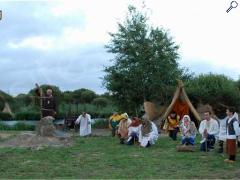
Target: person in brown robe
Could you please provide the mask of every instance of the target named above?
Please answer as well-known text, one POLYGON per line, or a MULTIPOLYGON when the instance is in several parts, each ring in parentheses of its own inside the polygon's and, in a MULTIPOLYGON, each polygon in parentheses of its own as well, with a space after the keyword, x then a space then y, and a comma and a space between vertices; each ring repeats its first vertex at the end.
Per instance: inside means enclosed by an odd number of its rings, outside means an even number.
POLYGON ((52 89, 48 88, 46 91, 46 95, 44 96, 41 95, 41 92, 39 86, 37 86, 37 88, 35 92, 36 92, 37 96, 39 96, 42 103, 41 104, 41 110, 42 118, 49 116, 53 116, 51 117, 55 118, 57 109, 56 106, 56 101, 54 97, 53 98, 53 93, 52 89))

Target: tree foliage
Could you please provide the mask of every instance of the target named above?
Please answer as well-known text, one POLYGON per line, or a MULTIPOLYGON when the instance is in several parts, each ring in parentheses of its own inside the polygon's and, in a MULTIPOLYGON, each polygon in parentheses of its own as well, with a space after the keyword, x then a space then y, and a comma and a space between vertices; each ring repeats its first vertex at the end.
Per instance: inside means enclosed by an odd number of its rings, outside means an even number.
POLYGON ((106 98, 102 97, 97 97, 99 98, 95 98, 93 101, 93 104, 97 106, 98 107, 106 107, 108 103, 108 100, 106 98))
POLYGON ((223 75, 214 74, 210 73, 211 74, 203 74, 196 77, 189 81, 186 85, 186 89, 191 100, 192 100, 198 103, 209 104, 214 107, 214 111, 222 117, 223 117, 225 116, 225 112, 226 106, 230 106, 234 107, 238 109, 240 108, 240 92, 236 82, 233 80, 223 75))
POLYGON ((106 45, 108 52, 114 54, 113 65, 105 68, 104 85, 113 95, 118 104, 125 110, 132 111, 139 107, 143 102, 145 100, 153 100, 165 102, 173 92, 166 91, 171 86, 176 86, 176 79, 184 77, 184 73, 183 69, 180 69, 177 60, 179 56, 178 51, 178 46, 164 29, 152 27, 148 25, 148 20, 147 15, 140 12, 133 6, 129 6, 128 10, 128 14, 124 23, 118 23, 118 31, 115 33, 110 33, 111 38, 110 42, 106 45))

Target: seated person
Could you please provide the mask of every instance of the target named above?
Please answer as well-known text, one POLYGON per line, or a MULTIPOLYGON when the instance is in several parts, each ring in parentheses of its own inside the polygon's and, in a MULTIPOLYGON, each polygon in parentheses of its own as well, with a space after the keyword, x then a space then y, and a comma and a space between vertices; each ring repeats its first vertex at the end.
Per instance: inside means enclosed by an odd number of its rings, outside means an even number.
POLYGON ((122 121, 120 121, 117 133, 120 139, 120 144, 124 144, 125 141, 128 136, 128 128, 131 123, 131 121, 128 117, 127 113, 123 113, 125 114, 121 114, 121 118, 119 119, 122 121))
POLYGON ((204 117, 205 119, 201 121, 199 129, 199 132, 202 136, 201 144, 200 149, 202 151, 209 151, 209 149, 214 149, 214 147, 217 135, 219 134, 219 126, 217 121, 209 116, 212 114, 208 111, 207 110, 204 114, 204 117))
POLYGON ((192 145, 192 147, 195 143, 195 139, 197 131, 196 127, 194 123, 194 121, 193 123, 188 115, 184 115, 183 120, 182 118, 182 123, 180 127, 182 134, 182 145, 192 145))
POLYGON ((169 133, 169 137, 173 139, 171 140, 175 140, 173 141, 177 140, 177 134, 179 130, 179 122, 180 118, 175 111, 172 111, 165 121, 164 128, 165 131, 166 129, 169 133))
POLYGON ((113 114, 109 119, 109 127, 111 130, 113 138, 114 137, 116 133, 117 127, 120 121, 121 116, 117 113, 119 112, 114 112, 113 114))
POLYGON ((138 142, 139 133, 139 129, 141 122, 139 118, 135 117, 132 120, 132 122, 129 127, 128 130, 128 138, 127 143, 128 145, 132 145, 135 143, 133 142, 138 142))
POLYGON ((158 136, 158 131, 157 127, 154 123, 150 121, 148 117, 145 115, 143 118, 142 123, 139 128, 139 140, 140 146, 145 147, 149 147, 154 144, 155 144, 156 140, 157 142, 158 136))

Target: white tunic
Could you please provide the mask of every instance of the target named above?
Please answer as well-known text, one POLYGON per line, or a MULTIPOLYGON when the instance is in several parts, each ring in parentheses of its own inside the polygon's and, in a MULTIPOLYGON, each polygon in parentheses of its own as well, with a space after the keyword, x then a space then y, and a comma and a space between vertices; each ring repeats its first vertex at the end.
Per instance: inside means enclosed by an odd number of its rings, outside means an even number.
POLYGON ((220 119, 219 122, 220 127, 219 132, 219 140, 226 141, 226 130, 227 132, 226 126, 226 122, 227 118, 223 118, 225 119, 220 119))
POLYGON ((158 138, 158 131, 156 126, 152 121, 151 123, 152 129, 150 133, 144 136, 143 137, 141 129, 142 125, 139 126, 139 142, 142 147, 146 147, 148 143, 148 142, 152 145, 153 143, 154 145, 158 138))
POLYGON ((128 129, 128 136, 129 136, 133 133, 134 133, 138 134, 136 135, 139 136, 139 129, 140 125, 136 127, 130 126, 128 129))
POLYGON ((211 118, 209 121, 209 122, 206 120, 201 121, 199 129, 199 132, 202 136, 203 138, 204 134, 204 129, 207 129, 207 133, 215 136, 215 138, 218 136, 219 132, 219 127, 218 122, 214 119, 211 118))
POLYGON ((75 123, 78 123, 76 124, 80 123, 80 128, 79 130, 80 136, 86 136, 91 134, 91 116, 88 114, 86 114, 84 118, 82 115, 79 116, 75 123))

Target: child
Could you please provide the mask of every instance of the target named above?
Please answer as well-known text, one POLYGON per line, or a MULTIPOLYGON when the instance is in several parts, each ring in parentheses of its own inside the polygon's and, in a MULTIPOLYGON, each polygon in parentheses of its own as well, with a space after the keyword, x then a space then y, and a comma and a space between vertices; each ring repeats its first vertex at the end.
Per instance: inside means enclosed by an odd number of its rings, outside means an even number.
POLYGON ((232 163, 236 161, 236 149, 237 151, 236 145, 237 137, 240 133, 239 132, 239 125, 237 120, 235 116, 234 118, 235 109, 233 108, 228 108, 226 111, 227 117, 228 115, 226 126, 227 131, 226 136, 226 151, 229 156, 229 158, 224 160, 225 162, 232 163))

